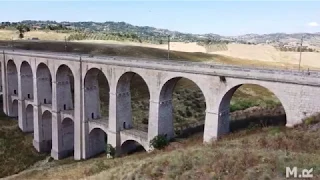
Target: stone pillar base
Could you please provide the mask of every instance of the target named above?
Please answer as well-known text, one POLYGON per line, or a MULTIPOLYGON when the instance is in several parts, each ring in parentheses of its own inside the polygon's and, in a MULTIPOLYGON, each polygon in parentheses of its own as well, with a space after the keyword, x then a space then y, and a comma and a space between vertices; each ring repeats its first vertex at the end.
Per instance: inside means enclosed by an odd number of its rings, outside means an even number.
POLYGON ((42 153, 43 152, 50 152, 51 150, 52 145, 52 141, 49 140, 45 141, 38 142, 34 140, 33 141, 33 145, 34 147, 37 151, 42 153))
POLYGON ((56 152, 56 151, 52 149, 51 152, 51 157, 55 159, 55 160, 59 160, 70 156, 73 154, 73 150, 65 150, 60 152, 56 152))
POLYGON ((292 124, 287 123, 286 126, 288 128, 292 128, 296 125, 292 124))
POLYGON ((20 128, 22 132, 27 133, 33 133, 34 132, 33 129, 26 129, 28 128, 22 129, 20 128))

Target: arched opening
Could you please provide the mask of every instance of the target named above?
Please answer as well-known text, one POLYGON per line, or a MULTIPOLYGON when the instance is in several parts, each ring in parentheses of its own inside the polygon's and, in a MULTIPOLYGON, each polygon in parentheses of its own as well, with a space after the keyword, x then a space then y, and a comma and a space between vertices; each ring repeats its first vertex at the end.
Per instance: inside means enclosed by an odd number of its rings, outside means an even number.
POLYGON ((84 94, 85 98, 84 96, 85 113, 86 119, 108 119, 109 103, 109 85, 106 77, 102 71, 96 68, 94 68, 89 70, 86 74, 84 81, 84 87, 85 85, 84 94))
POLYGON ((8 95, 18 95, 18 77, 17 68, 13 60, 9 60, 7 64, 7 71, 8 87, 8 95))
POLYGON ((223 97, 220 103, 219 108, 219 131, 218 129, 219 134, 224 134, 230 131, 233 132, 250 127, 264 127, 274 125, 280 125, 284 126, 286 123, 286 116, 284 108, 279 100, 276 95, 266 88, 259 85, 251 84, 246 84, 244 85, 240 84, 230 89, 223 97))
POLYGON ((26 129, 33 131, 34 127, 33 129, 34 125, 33 127, 34 124, 33 108, 33 105, 31 105, 29 104, 26 108, 26 129))
POLYGON ((11 113, 10 116, 13 117, 18 117, 18 100, 13 100, 12 105, 11 113))
POLYGON ((121 146, 121 154, 124 155, 128 155, 139 152, 146 152, 145 148, 139 143, 137 141, 133 140, 128 140, 124 142, 123 142, 121 146))
POLYGON ((149 101, 150 96, 148 87, 146 83, 141 76, 135 73, 131 72, 127 72, 121 76, 118 82, 117 87, 117 116, 119 123, 121 129, 130 129, 132 128, 147 132, 148 131, 149 101))
POLYGON ((23 61, 21 65, 20 72, 21 80, 21 84, 22 98, 31 99, 33 98, 33 75, 31 67, 28 62, 24 61, 23 61))
POLYGON ((93 156, 106 152, 107 144, 108 143, 107 139, 107 135, 103 130, 98 128, 94 128, 89 134, 89 147, 90 155, 93 156))
POLYGON ((205 98, 200 88, 192 81, 188 79, 180 77, 176 77, 167 81, 163 86, 160 93, 159 116, 160 121, 164 122, 165 124, 170 125, 165 127, 166 131, 163 133, 170 139, 174 137, 187 137, 191 135, 195 135, 201 139, 204 129, 206 103, 205 98))
POLYGON ((37 68, 36 76, 37 78, 37 87, 38 99, 38 103, 43 104, 51 104, 52 102, 52 79, 50 71, 48 67, 44 63, 40 63, 37 68))
POLYGON ((56 75, 56 80, 57 88, 56 92, 57 102, 57 111, 69 110, 73 110, 74 108, 74 78, 73 74, 71 70, 68 66, 64 65, 61 65, 58 69, 56 75))
POLYGON ((74 149, 74 124, 73 120, 69 118, 64 118, 62 122, 62 146, 64 151, 67 152, 67 155, 73 155, 74 149))
POLYGON ((52 116, 51 112, 47 111, 46 111, 42 114, 41 123, 41 141, 43 141, 45 145, 44 144, 45 150, 45 151, 50 152, 52 148, 52 116))

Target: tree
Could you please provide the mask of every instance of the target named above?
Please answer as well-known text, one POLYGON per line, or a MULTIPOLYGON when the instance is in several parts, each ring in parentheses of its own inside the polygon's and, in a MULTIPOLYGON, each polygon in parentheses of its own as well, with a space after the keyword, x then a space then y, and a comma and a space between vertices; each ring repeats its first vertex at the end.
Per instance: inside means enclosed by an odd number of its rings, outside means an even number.
POLYGON ((15 28, 19 31, 19 37, 21 40, 24 36, 24 34, 25 30, 23 25, 19 25, 15 28))

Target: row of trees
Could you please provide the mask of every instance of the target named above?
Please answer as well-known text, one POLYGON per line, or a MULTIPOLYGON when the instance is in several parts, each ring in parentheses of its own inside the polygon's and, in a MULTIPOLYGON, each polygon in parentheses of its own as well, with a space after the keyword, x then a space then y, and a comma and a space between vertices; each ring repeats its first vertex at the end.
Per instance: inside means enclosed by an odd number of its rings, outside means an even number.
MULTIPOLYGON (((292 52, 300 52, 300 47, 280 47, 279 49, 280 51, 284 51, 287 52, 285 51, 292 52)), ((314 50, 316 49, 302 47, 301 50, 301 52, 320 52, 316 50, 314 50)))

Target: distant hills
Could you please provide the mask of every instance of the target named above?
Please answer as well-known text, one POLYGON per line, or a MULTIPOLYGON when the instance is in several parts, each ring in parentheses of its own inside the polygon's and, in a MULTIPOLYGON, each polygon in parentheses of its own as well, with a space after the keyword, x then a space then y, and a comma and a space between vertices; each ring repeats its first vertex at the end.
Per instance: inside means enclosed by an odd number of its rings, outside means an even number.
POLYGON ((299 43, 303 35, 305 43, 312 46, 320 46, 320 32, 316 33, 301 33, 287 34, 283 33, 261 34, 263 35, 255 34, 248 34, 237 36, 224 36, 216 34, 211 33, 207 34, 198 34, 184 33, 176 31, 171 31, 167 29, 163 29, 147 26, 136 26, 128 23, 122 22, 114 22, 110 21, 102 22, 67 22, 45 21, 26 20, 19 22, 3 22, 0 24, 0 28, 5 29, 11 28, 16 26, 19 24, 23 24, 28 26, 32 29, 40 29, 60 30, 52 27, 59 27, 65 31, 83 32, 90 33, 109 33, 130 34, 138 37, 145 40, 157 39, 161 39, 165 40, 169 34, 171 41, 193 42, 197 42, 201 41, 204 42, 210 40, 210 42, 229 42, 248 43, 248 42, 256 44, 265 43, 299 43))

